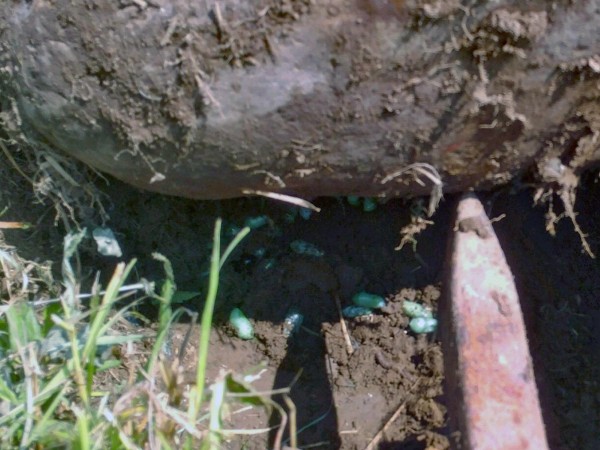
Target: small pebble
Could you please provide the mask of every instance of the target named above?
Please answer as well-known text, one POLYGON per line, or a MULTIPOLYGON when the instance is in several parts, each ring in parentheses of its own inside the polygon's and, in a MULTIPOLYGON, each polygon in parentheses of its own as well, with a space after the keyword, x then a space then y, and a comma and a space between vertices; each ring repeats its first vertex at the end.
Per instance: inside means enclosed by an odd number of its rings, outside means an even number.
POLYGON ((113 232, 110 228, 95 228, 92 233, 92 235, 97 245, 97 249, 100 254, 104 256, 113 256, 119 258, 122 256, 122 251, 116 238, 113 232))

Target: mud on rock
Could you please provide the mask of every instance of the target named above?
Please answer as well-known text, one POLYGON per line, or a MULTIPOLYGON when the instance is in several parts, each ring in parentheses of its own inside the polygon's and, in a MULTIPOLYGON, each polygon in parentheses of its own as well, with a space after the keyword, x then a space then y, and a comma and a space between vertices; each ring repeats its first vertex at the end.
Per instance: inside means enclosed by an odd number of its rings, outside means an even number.
POLYGON ((431 193, 432 182, 409 173, 382 184, 388 175, 417 162, 429 164, 440 172, 445 192, 496 186, 536 170, 536 163, 551 155, 578 173, 598 160, 597 146, 587 144, 599 131, 595 118, 599 94, 597 61, 600 45, 596 25, 600 19, 599 1, 466 3, 431 0, 333 0, 326 3, 304 0, 218 1, 210 4, 185 0, 119 1, 59 0, 52 3, 4 2, 0 9, 0 95, 3 123, 21 124, 28 139, 65 152, 134 185, 166 193, 198 198, 230 198, 255 190, 286 192, 304 196, 349 194, 414 196, 431 193), (578 121, 578 130, 564 127, 578 121))

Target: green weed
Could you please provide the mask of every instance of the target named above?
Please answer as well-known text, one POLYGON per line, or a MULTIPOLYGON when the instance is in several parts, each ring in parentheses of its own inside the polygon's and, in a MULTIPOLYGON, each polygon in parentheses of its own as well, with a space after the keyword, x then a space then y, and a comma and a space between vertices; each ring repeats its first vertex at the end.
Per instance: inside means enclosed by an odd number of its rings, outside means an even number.
MULTIPOLYGON (((270 393, 258 392, 240 375, 224 372, 207 386, 206 375, 210 333, 218 290, 220 272, 229 256, 250 231, 247 227, 241 230, 221 254, 221 220, 215 226, 208 287, 202 314, 195 378, 193 383, 184 381, 181 359, 185 346, 176 354, 167 351, 170 328, 186 313, 196 322, 196 314, 181 307, 173 309, 177 291, 172 267, 167 258, 158 254, 152 256, 163 264, 166 279, 157 294, 150 283, 125 284, 136 262, 118 264, 105 290, 95 283, 91 295, 81 295, 79 279, 71 264, 86 231, 70 234, 65 238, 62 266, 62 288, 48 278, 46 269, 20 259, 15 251, 0 246, 0 448, 155 449, 219 449, 227 441, 240 436, 269 432, 268 428, 256 430, 229 428, 236 404, 279 411, 281 418, 273 447, 280 448, 282 436, 288 420, 285 410, 270 398, 270 393), (156 333, 134 332, 126 317, 136 305, 148 298, 153 298, 160 305, 156 333), (127 348, 149 348, 146 359, 135 366, 130 382, 106 388, 111 370, 124 369, 127 364, 127 348)), ((289 403, 288 390, 278 390, 289 403)), ((295 448, 295 432, 290 442, 295 448)), ((295 430, 294 420, 289 429, 295 430)))

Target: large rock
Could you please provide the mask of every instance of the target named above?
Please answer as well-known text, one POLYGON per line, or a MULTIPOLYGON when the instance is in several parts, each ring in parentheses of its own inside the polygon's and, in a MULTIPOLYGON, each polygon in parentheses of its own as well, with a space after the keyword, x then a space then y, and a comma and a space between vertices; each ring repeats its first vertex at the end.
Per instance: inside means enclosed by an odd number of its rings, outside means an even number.
POLYGON ((80 0, 30 1, 4 0, 0 6, 0 101, 4 120, 19 120, 31 140, 42 141, 134 185, 171 194, 201 198, 223 198, 241 195, 247 189, 287 192, 299 195, 417 195, 429 193, 436 173, 425 165, 429 178, 410 164, 427 163, 438 170, 446 190, 485 188, 507 182, 549 158, 557 158, 577 171, 599 160, 600 0, 461 2, 457 0, 408 1, 394 0, 80 0))

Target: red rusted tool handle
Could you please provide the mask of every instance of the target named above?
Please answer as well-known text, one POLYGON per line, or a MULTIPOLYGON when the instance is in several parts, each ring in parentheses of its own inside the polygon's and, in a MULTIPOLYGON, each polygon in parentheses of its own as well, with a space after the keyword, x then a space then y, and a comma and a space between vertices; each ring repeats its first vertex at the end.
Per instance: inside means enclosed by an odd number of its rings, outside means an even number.
POLYGON ((444 299, 440 307, 441 331, 445 352, 447 390, 451 415, 460 434, 461 448, 475 450, 544 450, 548 448, 523 318, 513 278, 497 238, 482 205, 474 194, 464 195, 458 204, 452 239, 449 245, 444 299))

